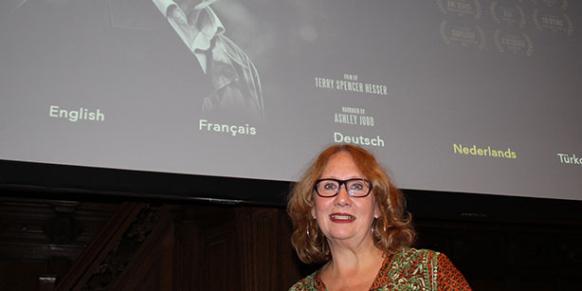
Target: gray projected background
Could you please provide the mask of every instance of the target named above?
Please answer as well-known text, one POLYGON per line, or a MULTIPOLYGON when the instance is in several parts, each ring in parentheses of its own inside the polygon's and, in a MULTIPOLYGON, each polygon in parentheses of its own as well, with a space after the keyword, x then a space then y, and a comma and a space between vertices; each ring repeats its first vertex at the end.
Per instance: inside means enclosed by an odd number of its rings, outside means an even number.
POLYGON ((582 5, 580 1, 524 0, 520 1, 460 0, 368 0, 364 1, 342 0, 191 0, 5 0, 0 3, 0 159, 6 160, 173 173, 293 181, 323 146, 340 142, 363 144, 377 154, 401 188, 582 200, 582 82, 581 33, 582 5))

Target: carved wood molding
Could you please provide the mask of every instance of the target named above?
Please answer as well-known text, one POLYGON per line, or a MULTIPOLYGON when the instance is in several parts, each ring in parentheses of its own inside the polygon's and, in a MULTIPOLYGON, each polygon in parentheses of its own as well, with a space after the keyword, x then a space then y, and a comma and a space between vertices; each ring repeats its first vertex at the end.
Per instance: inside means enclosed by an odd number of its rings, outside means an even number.
MULTIPOLYGON (((173 217, 169 214, 168 207, 159 207, 146 212, 142 211, 142 214, 137 221, 142 223, 132 225, 126 234, 131 237, 126 240, 133 246, 131 255, 125 258, 126 265, 125 269, 121 271, 108 286, 107 290, 173 290, 172 286, 173 280, 173 252, 175 243, 174 234, 173 217)), ((122 256, 118 256, 117 260, 125 259, 122 256)))
POLYGON ((104 290, 95 285, 96 289, 86 288, 87 284, 105 276, 109 276, 110 280, 115 278, 115 273, 122 271, 114 258, 120 254, 119 252, 128 246, 121 242, 125 238, 129 238, 139 242, 144 240, 148 233, 146 224, 151 223, 153 218, 148 218, 151 214, 153 210, 146 203, 140 203, 128 202, 120 205, 116 212, 88 247, 82 253, 73 265, 71 269, 59 283, 56 290, 104 290))

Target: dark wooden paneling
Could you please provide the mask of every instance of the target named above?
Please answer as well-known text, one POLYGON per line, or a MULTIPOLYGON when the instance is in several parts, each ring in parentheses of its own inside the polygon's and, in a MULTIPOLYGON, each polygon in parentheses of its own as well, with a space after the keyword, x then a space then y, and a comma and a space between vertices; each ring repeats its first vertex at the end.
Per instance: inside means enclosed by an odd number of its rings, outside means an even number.
MULTIPOLYGON (((275 207, 227 206, 207 204, 159 202, 154 203, 123 202, 56 201, 33 199, 13 199, 1 198, 0 203, 0 290, 54 290, 56 286, 61 290, 284 290, 301 277, 313 271, 314 266, 306 266, 299 263, 289 242, 290 224, 284 209, 275 207)), ((517 223, 505 221, 418 218, 415 223, 419 236, 417 246, 445 252, 463 272, 476 290, 572 290, 578 287, 578 274, 582 267, 582 221, 570 221, 566 223, 535 221, 517 223)))
POLYGON ((59 278, 61 278, 70 270, 73 263, 90 242, 94 239, 97 232, 109 219, 117 204, 103 203, 33 199, 0 198, 0 290, 52 290, 59 278))
POLYGON ((525 224, 489 222, 435 221, 421 221, 416 222, 416 227, 419 234, 418 246, 437 250, 446 253, 460 270, 461 269, 475 290, 571 290, 578 289, 576 274, 582 267, 582 225, 578 225, 573 221, 567 225, 547 223, 542 222, 525 224))

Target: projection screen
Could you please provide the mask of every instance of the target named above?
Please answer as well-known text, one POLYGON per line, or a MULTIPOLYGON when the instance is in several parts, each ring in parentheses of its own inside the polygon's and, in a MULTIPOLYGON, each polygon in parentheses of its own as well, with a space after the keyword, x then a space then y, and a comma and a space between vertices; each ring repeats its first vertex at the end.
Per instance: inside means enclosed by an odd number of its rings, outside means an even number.
POLYGON ((276 181, 294 181, 318 151, 333 143, 357 143, 375 152, 401 188, 410 189, 582 200, 582 84, 581 31, 582 8, 580 1, 539 0, 505 1, 479 0, 293 0, 9 0, 0 2, 0 160, 22 162, 276 181))

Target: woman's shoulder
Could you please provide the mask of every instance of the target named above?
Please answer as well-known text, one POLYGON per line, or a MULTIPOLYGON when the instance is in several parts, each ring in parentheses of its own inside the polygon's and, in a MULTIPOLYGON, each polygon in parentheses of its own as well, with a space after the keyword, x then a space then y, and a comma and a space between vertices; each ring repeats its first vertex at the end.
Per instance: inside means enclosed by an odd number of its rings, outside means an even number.
POLYGON ((317 271, 305 277, 297 282, 292 286, 289 289, 289 291, 315 291, 317 290, 317 286, 315 277, 317 273, 317 271))
POLYGON ((405 289, 411 287, 419 287, 423 286, 429 290, 443 290, 450 290, 445 287, 455 286, 454 290, 470 290, 462 274, 456 269, 447 256, 439 252, 427 249, 404 248, 393 255, 391 260, 387 260, 386 264, 380 273, 377 282, 376 289, 380 289, 383 287, 391 287, 387 289, 396 290, 405 289))
POLYGON ((421 267, 425 272, 429 273, 453 270, 458 271, 449 258, 443 253, 428 249, 405 248, 401 250, 393 256, 392 260, 390 263, 392 271, 402 272, 409 270, 414 271, 416 274, 421 267))
POLYGON ((443 253, 436 251, 428 249, 423 249, 407 248, 403 249, 393 257, 392 265, 397 267, 401 267, 408 266, 415 268, 419 265, 431 267, 430 271, 446 270, 451 268, 456 269, 456 268, 449 258, 443 253))
POLYGON ((444 256, 439 252, 428 249, 403 248, 393 256, 391 264, 400 267, 411 266, 424 263, 424 264, 431 263, 437 263, 440 256, 444 256))
POLYGON ((406 256, 432 256, 441 254, 440 252, 429 249, 420 249, 409 247, 405 248, 402 248, 398 253, 403 255, 406 256))

